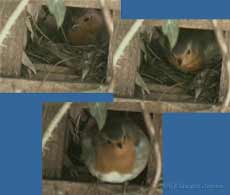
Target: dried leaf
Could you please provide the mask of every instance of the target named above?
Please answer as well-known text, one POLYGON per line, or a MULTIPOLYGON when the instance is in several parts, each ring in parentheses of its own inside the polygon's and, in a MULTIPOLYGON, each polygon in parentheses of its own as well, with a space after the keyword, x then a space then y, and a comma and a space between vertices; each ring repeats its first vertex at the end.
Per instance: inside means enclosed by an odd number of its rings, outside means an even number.
POLYGON ((22 63, 28 68, 35 74, 36 74, 36 69, 34 65, 29 58, 25 52, 23 52, 22 59, 22 63))
POLYGON ((170 48, 172 49, 175 45, 177 41, 179 33, 179 28, 176 20, 167 20, 165 24, 163 25, 162 29, 163 33, 167 36, 170 44, 170 48))
POLYGON ((150 94, 150 91, 147 86, 145 82, 139 73, 137 73, 135 82, 136 84, 137 85, 143 89, 147 94, 150 94))
POLYGON ((25 49, 27 45, 27 42, 28 32, 27 30, 24 34, 23 41, 23 49, 25 49))
POLYGON ((90 67, 88 66, 84 66, 82 72, 82 77, 81 79, 83 82, 90 71, 90 67))
POLYGON ((198 88, 196 89, 195 90, 195 100, 197 100, 201 94, 202 92, 202 88, 198 88))
POLYGON ((34 39, 34 32, 32 26, 31 21, 28 16, 25 20, 26 26, 29 32, 30 32, 31 38, 33 41, 34 39))
POLYGON ((103 127, 105 123, 107 116, 107 109, 105 104, 103 103, 96 103, 94 104, 90 104, 89 108, 90 112, 90 114, 94 117, 97 122, 99 130, 101 130, 103 127))
POLYGON ((50 12, 51 13, 53 14, 56 20, 58 28, 59 26, 60 28, 64 20, 65 16, 66 8, 64 4, 64 0, 47 0, 47 4, 50 12))
POLYGON ((35 22, 37 22, 39 14, 40 11, 42 7, 42 3, 38 1, 39 2, 34 3, 33 1, 33 3, 29 3, 27 6, 27 12, 31 15, 35 22))

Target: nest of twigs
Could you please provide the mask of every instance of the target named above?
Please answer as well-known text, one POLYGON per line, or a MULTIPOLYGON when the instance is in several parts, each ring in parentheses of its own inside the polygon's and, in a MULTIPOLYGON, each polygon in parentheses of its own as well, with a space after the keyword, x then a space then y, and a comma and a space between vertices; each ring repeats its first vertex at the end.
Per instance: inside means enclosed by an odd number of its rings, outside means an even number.
MULTIPOLYGON (((57 32, 49 32, 49 29, 47 29, 47 24, 44 24, 42 20, 38 16, 38 21, 34 21, 31 16, 28 18, 27 23, 29 33, 28 42, 26 49, 26 54, 31 62, 30 63, 30 65, 25 64, 26 70, 24 76, 37 79, 36 78, 39 72, 43 72, 43 80, 56 80, 49 76, 53 73, 60 73, 68 75, 65 77, 66 81, 82 81, 102 83, 105 81, 106 75, 106 69, 108 54, 108 40, 104 44, 96 45, 93 44, 89 45, 75 46, 70 44, 66 38, 65 32, 70 24, 68 24, 71 16, 68 12, 79 12, 83 9, 73 8, 68 8, 64 23, 61 28, 59 28, 57 32), (45 68, 40 66, 41 64, 46 65, 45 68), (31 69, 31 63, 34 65, 31 69)), ((44 11, 47 16, 51 16, 46 7, 43 7, 41 11, 44 16, 44 11)), ((56 74, 57 80, 61 80, 58 78, 58 74, 56 74)))
MULTIPOLYGON (((199 102, 213 104, 217 103, 218 101, 220 79, 221 69, 221 61, 222 61, 220 56, 215 57, 209 64, 205 65, 205 68, 195 74, 187 72, 183 72, 173 65, 166 60, 165 56, 171 52, 168 48, 155 48, 156 44, 152 44, 152 40, 149 40, 149 32, 141 32, 141 40, 143 41, 142 60, 140 69, 140 73, 142 77, 146 83, 152 83, 172 87, 179 88, 183 91, 183 95, 187 95, 191 96, 191 102, 199 102)), ((164 92, 167 94, 167 91, 164 92)))

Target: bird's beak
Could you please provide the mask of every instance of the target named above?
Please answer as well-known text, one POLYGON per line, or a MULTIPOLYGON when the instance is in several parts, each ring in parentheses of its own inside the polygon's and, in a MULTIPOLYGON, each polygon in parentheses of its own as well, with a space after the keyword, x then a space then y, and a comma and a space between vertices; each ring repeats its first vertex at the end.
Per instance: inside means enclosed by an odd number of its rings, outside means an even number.
POLYGON ((174 54, 170 54, 169 58, 168 59, 170 63, 174 65, 178 65, 178 63, 175 55, 174 54))
POLYGON ((79 28, 79 24, 75 24, 72 26, 72 30, 77 30, 79 28))

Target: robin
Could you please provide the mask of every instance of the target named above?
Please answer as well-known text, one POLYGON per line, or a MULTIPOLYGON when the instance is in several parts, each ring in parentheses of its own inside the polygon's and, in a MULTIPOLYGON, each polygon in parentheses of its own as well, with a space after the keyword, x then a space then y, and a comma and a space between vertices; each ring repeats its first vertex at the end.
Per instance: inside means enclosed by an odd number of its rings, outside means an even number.
POLYGON ((179 36, 176 44, 172 50, 172 55, 169 61, 183 71, 195 73, 204 68, 205 65, 211 62, 211 60, 220 54, 219 46, 218 46, 215 35, 213 31, 206 30, 184 29, 180 29, 179 36))
POLYGON ((93 9, 91 9, 87 11, 80 17, 73 16, 72 18, 73 22, 72 26, 68 30, 66 35, 69 42, 73 45, 81 45, 96 44, 101 41, 106 39, 108 35, 103 15, 101 11, 93 9))
POLYGON ((88 128, 84 133, 82 137, 82 157, 85 163, 88 168, 90 173, 102 181, 106 182, 115 183, 122 183, 133 179, 139 175, 143 171, 147 164, 150 151, 150 145, 149 141, 147 137, 143 132, 141 128, 134 123, 130 118, 125 117, 120 117, 114 118, 107 119, 105 126, 100 132, 97 128, 88 128))

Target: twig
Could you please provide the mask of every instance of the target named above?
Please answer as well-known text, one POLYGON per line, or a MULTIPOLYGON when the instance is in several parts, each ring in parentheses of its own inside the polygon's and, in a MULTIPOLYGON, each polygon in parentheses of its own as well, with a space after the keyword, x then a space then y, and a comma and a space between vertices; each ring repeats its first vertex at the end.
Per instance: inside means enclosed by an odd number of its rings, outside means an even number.
POLYGON ((125 49, 136 33, 142 25, 144 21, 143 19, 139 19, 141 20, 136 20, 121 42, 114 55, 113 60, 113 65, 116 65, 118 61, 123 54, 125 49))
POLYGON ((227 55, 228 49, 227 45, 226 44, 224 36, 222 30, 221 31, 218 27, 218 21, 216 20, 212 20, 212 21, 214 28, 217 39, 219 45, 223 56, 227 55))
POLYGON ((53 135, 54 130, 57 126, 59 122, 60 122, 64 115, 68 110, 70 107, 72 103, 73 102, 67 102, 62 105, 62 106, 56 114, 52 121, 50 123, 48 127, 45 131, 44 135, 42 139, 42 152, 44 156, 44 154, 45 148, 48 141, 52 138, 52 133, 53 135))
POLYGON ((184 83, 180 82, 175 84, 171 86, 169 86, 169 87, 164 89, 162 92, 162 93, 158 99, 158 101, 161 101, 163 97, 164 98, 166 94, 167 96, 168 91, 171 91, 179 86, 183 86, 181 85, 184 83))
POLYGON ((53 43, 51 39, 50 41, 50 39, 41 29, 38 25, 33 19, 32 17, 33 24, 37 31, 38 29, 39 33, 41 33, 42 36, 50 42, 52 42, 53 43))
POLYGON ((225 109, 225 108, 230 106, 230 61, 229 56, 226 63, 227 74, 228 76, 228 80, 227 93, 223 104, 222 111, 226 110, 225 109))
POLYGON ((45 76, 42 81, 39 87, 40 89, 45 83, 45 81, 47 81, 49 77, 52 70, 56 70, 55 69, 58 65, 68 61, 77 57, 68 57, 70 58, 60 60, 60 61, 55 64, 50 68, 45 76))
POLYGON ((28 0, 22 0, 18 5, 17 7, 12 14, 3 28, 0 34, 0 46, 4 46, 2 44, 4 40, 8 35, 9 33, 10 35, 10 31, 12 27, 16 21, 17 19, 23 11, 28 3, 30 1, 28 0))
POLYGON ((149 113, 146 108, 145 103, 141 102, 142 114, 143 112, 144 119, 150 135, 153 138, 154 142, 154 150, 156 157, 156 172, 155 177, 152 182, 151 187, 148 194, 151 195, 156 191, 157 185, 160 179, 162 170, 162 164, 160 148, 159 144, 157 139, 155 139, 156 137, 156 132, 154 127, 149 113))
POLYGON ((230 105, 230 63, 229 48, 224 37, 223 32, 218 27, 218 21, 216 20, 212 20, 212 21, 214 28, 218 43, 220 47, 222 54, 223 59, 224 57, 226 58, 226 62, 224 64, 226 68, 227 74, 227 84, 228 82, 227 88, 227 92, 222 108, 222 113, 225 109, 227 107, 230 105))
POLYGON ((110 37, 112 36, 113 30, 113 22, 110 11, 106 5, 105 0, 98 0, 102 9, 103 14, 105 22, 106 22, 106 24, 110 37))
POLYGON ((126 34, 125 36, 116 50, 113 57, 112 70, 112 76, 110 84, 108 91, 112 93, 114 92, 114 76, 117 68, 121 68, 117 65, 118 61, 123 54, 125 49, 128 45, 139 29, 142 25, 144 21, 143 19, 139 19, 141 20, 136 20, 129 30, 126 34))

